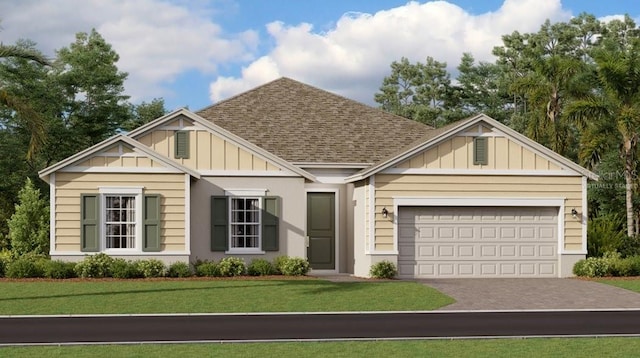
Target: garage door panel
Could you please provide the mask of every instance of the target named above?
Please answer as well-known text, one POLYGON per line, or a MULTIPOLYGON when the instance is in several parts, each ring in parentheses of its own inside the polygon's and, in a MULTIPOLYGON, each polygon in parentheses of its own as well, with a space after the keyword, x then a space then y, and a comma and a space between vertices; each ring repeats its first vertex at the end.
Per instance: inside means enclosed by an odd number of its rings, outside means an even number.
POLYGON ((482 277, 557 277, 557 208, 467 207, 412 207, 399 209, 399 275, 407 277, 482 277))

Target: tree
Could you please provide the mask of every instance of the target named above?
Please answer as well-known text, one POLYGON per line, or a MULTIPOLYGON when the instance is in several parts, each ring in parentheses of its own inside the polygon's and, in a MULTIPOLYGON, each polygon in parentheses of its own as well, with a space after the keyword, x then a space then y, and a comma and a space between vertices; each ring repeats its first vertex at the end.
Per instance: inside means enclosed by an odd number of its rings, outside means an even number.
POLYGON ((581 157, 587 164, 597 155, 593 151, 610 148, 616 142, 622 160, 625 183, 625 198, 627 229, 627 236, 638 235, 638 229, 635 224, 634 188, 638 148, 637 144, 640 133, 640 38, 632 20, 627 16, 624 21, 614 20, 608 24, 601 45, 591 53, 597 65, 596 77, 599 87, 571 105, 568 110, 572 118, 585 126, 592 135, 585 137, 593 141, 584 145, 581 157))
POLYGON ((446 63, 437 61, 431 57, 427 57, 426 62, 410 63, 408 59, 403 57, 400 62, 394 61, 391 65, 391 74, 385 77, 379 92, 374 95, 374 100, 381 105, 381 108, 395 114, 437 127, 448 122, 460 118, 452 110, 452 103, 456 103, 455 93, 451 85, 450 76, 446 69, 446 63))
POLYGON ((9 236, 11 243, 13 255, 16 256, 31 253, 49 255, 49 218, 49 203, 40 196, 40 191, 35 187, 30 179, 27 179, 23 188, 19 194, 19 204, 16 205, 14 213, 9 221, 9 236))
MULTIPOLYGON (((0 105, 4 106, 15 112, 17 116, 28 129, 30 133, 30 139, 29 148, 27 152, 27 157, 30 158, 37 152, 46 140, 46 135, 44 127, 44 120, 30 105, 24 98, 11 94, 4 85, 0 85, 0 105)), ((49 65, 49 61, 39 52, 32 48, 17 45, 13 46, 0 44, 0 63, 12 59, 27 61, 41 66, 45 66, 49 65)))
POLYGON ((122 129, 128 131, 132 130, 153 120, 167 114, 167 110, 165 108, 165 103, 163 98, 155 98, 150 102, 148 103, 144 101, 138 105, 131 105, 131 111, 130 120, 122 125, 122 129))
POLYGON ((127 73, 119 71, 116 65, 119 59, 118 55, 95 29, 88 33, 76 33, 76 41, 67 48, 60 49, 57 53, 58 57, 54 65, 54 76, 64 95, 64 109, 62 113, 62 122, 69 131, 67 140, 72 142, 71 150, 75 152, 97 143, 113 135, 129 120, 130 108, 127 102, 129 97, 123 94, 127 73))
POLYGON ((469 53, 464 53, 458 68, 459 74, 457 78, 460 103, 460 109, 466 116, 478 113, 484 113, 493 118, 503 123, 507 121, 507 110, 509 103, 509 98, 503 75, 504 73, 499 65, 483 62, 476 64, 473 55, 469 53))

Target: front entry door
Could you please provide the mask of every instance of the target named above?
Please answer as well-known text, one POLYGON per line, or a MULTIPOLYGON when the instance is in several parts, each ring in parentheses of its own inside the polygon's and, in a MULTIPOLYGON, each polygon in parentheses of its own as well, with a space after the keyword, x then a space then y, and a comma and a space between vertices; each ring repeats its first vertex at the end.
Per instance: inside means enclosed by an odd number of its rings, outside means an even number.
POLYGON ((335 269, 335 193, 316 192, 307 194, 307 238, 308 242, 307 255, 310 265, 312 269, 327 270, 331 270, 335 269))

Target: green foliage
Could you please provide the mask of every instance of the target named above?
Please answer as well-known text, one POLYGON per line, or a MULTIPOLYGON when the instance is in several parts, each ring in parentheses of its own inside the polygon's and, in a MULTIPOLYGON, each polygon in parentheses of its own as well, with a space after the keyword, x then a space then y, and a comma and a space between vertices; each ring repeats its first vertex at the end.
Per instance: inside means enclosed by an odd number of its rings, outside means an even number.
POLYGON ((113 278, 123 279, 138 278, 143 277, 143 273, 139 269, 138 263, 120 258, 116 258, 111 262, 110 269, 110 273, 113 278))
POLYGON ((75 262, 66 262, 58 260, 47 260, 44 265, 44 272, 43 274, 45 278, 58 279, 63 279, 72 278, 76 277, 75 270, 75 262))
POLYGON ((0 250, 0 277, 4 277, 5 275, 6 269, 12 259, 12 256, 10 251, 5 249, 1 249, 3 250, 0 250))
POLYGON ((607 252, 601 257, 589 257, 586 259, 578 261, 573 268, 573 272, 576 276, 593 277, 600 277, 613 275, 618 270, 627 270, 619 262, 621 258, 620 254, 616 252, 607 252))
POLYGON ((49 251, 49 203, 40 196, 40 191, 35 187, 30 179, 27 179, 23 188, 18 194, 19 202, 15 207, 15 211, 8 223, 12 250, 15 255, 23 255, 29 253, 48 255, 49 251))
POLYGON ((247 269, 248 274, 252 276, 261 276, 274 275, 276 272, 275 268, 273 264, 267 260, 263 259, 253 259, 247 269))
POLYGON ((237 276, 244 275, 246 271, 246 266, 244 260, 240 258, 234 257, 225 257, 219 262, 218 267, 219 272, 221 276, 226 277, 237 276))
POLYGON ((282 256, 278 256, 273 259, 273 265, 275 270, 275 274, 283 274, 282 272, 282 268, 284 264, 288 259, 288 256, 284 255, 280 255, 282 256))
POLYGON ((171 264, 170 263, 168 270, 168 274, 166 274, 170 277, 189 277, 193 275, 193 274, 190 267, 188 263, 182 262, 175 262, 171 264))
POLYGON ((587 233, 588 257, 601 257, 607 252, 615 252, 620 248, 626 236, 624 229, 624 218, 620 215, 616 213, 605 213, 588 220, 587 233))
POLYGON ((134 105, 131 109, 132 113, 130 121, 126 122, 122 126, 124 130, 130 131, 149 122, 166 114, 165 103, 163 98, 154 98, 150 103, 144 102, 144 101, 138 105, 134 105))
POLYGON ((625 236, 622 240, 621 244, 618 248, 618 252, 620 253, 623 258, 629 257, 640 256, 640 236, 630 237, 625 236))
POLYGON ((197 261, 194 265, 196 275, 200 277, 216 277, 220 276, 220 271, 217 264, 212 261, 197 261))
POLYGON ((370 273, 371 277, 381 279, 389 279, 394 278, 397 274, 397 269, 395 264, 387 260, 383 260, 372 265, 370 269, 370 273))
POLYGON ((147 259, 145 260, 140 260, 136 262, 137 267, 144 277, 147 278, 164 277, 167 273, 167 269, 164 263, 157 259, 147 259))
POLYGON ((111 276, 111 266, 113 263, 114 259, 107 255, 103 253, 98 253, 98 254, 86 256, 85 259, 77 263, 75 267, 75 271, 78 277, 85 278, 102 278, 111 276))
POLYGON ((310 266, 308 260, 303 258, 297 257, 287 257, 279 262, 279 270, 283 275, 292 276, 302 276, 307 274, 310 269, 310 266))
POLYGON ((7 278, 12 278, 16 279, 23 278, 39 278, 44 277, 44 259, 34 256, 29 255, 25 255, 14 260, 10 262, 7 268, 5 274, 7 278))

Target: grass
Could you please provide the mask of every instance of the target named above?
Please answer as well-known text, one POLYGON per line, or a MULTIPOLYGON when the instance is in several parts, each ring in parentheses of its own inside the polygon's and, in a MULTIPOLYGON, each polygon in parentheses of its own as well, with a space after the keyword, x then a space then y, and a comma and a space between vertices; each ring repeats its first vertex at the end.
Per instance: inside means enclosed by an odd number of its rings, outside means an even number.
POLYGON ((332 357, 483 357, 625 357, 636 356, 640 346, 640 339, 617 337, 613 338, 547 338, 523 339, 450 340, 392 341, 322 342, 268 343, 157 344, 129 345, 52 346, 10 347, 0 348, 0 356, 13 357, 157 357, 171 356, 192 357, 332 357))
POLYGON ((393 281, 363 282, 345 282, 335 283, 323 280, 310 278, 304 279, 159 280, 122 280, 84 281, 70 280, 0 281, 0 315, 71 314, 108 314, 167 313, 291 312, 345 311, 433 310, 454 302, 451 298, 429 287, 415 282, 393 281))
POLYGON ((608 278, 602 279, 598 279, 597 282, 605 283, 611 285, 615 286, 636 292, 640 293, 640 278, 636 277, 637 278, 628 278, 606 279, 608 278))

